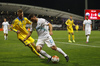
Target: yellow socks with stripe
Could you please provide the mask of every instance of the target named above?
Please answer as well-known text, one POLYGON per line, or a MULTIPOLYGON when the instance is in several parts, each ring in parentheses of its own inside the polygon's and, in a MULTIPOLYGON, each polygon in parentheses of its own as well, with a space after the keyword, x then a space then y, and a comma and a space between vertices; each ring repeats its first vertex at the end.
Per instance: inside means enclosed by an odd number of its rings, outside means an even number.
POLYGON ((70 41, 70 34, 68 34, 68 38, 70 41))
POLYGON ((45 59, 45 57, 44 57, 36 51, 34 47, 33 48, 32 44, 29 44, 29 46, 34 53, 40 57, 40 58, 45 59))
POLYGON ((74 35, 72 35, 73 41, 74 39, 74 35))
POLYGON ((31 44, 29 46, 34 53, 39 56, 40 55, 31 44))

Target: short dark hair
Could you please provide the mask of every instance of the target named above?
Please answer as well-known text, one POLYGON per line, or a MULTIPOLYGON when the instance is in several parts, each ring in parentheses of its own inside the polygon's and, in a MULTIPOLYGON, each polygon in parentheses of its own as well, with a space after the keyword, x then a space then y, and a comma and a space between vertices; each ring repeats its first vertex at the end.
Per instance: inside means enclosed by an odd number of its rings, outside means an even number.
POLYGON ((18 11, 17 9, 17 14, 20 13, 24 12, 22 11, 24 10, 20 9, 18 11))
POLYGON ((34 14, 29 14, 28 18, 29 20, 36 15, 34 14))
POLYGON ((6 19, 5 17, 4 19, 6 19))
POLYGON ((86 17, 89 17, 87 14, 86 17))

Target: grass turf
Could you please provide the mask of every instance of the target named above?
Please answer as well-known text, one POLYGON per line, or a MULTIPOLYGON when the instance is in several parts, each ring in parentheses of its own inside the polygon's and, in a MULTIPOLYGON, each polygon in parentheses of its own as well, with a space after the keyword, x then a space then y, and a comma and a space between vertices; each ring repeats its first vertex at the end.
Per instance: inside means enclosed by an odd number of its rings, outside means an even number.
MULTIPOLYGON (((75 38, 76 42, 74 43, 68 43, 68 35, 67 31, 53 31, 53 36, 52 36, 57 46, 63 49, 68 55, 70 59, 70 61, 68 62, 66 62, 65 58, 59 53, 55 51, 54 51, 50 48, 49 48, 45 45, 43 48, 46 52, 52 56, 55 55, 59 56, 60 60, 59 63, 55 64, 51 63, 53 62, 47 63, 46 60, 47 62, 47 58, 43 60, 44 59, 41 59, 33 53, 31 51, 28 47, 24 46, 24 44, 20 42, 17 38, 17 37, 16 33, 15 33, 11 31, 9 31, 9 33, 8 40, 4 40, 3 33, 1 30, 0 35, 0 66, 56 66, 54 65, 61 66, 100 66, 100 51, 99 53, 100 49, 100 31, 92 31, 92 34, 90 36, 90 42, 88 43, 85 42, 86 38, 84 32, 85 31, 74 32, 75 36, 75 38)), ((33 38, 37 39, 37 35, 35 31, 34 31, 32 35, 33 38)))

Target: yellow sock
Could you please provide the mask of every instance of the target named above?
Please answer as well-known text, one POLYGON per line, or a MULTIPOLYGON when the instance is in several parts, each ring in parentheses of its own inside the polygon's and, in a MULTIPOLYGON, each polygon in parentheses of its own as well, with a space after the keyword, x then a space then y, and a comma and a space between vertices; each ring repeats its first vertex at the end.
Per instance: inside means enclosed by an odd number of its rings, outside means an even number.
POLYGON ((29 46, 35 54, 39 56, 40 55, 31 44, 29 46))
POLYGON ((73 41, 74 39, 74 35, 72 35, 73 41))
POLYGON ((69 33, 68 38, 70 41, 70 35, 69 33))

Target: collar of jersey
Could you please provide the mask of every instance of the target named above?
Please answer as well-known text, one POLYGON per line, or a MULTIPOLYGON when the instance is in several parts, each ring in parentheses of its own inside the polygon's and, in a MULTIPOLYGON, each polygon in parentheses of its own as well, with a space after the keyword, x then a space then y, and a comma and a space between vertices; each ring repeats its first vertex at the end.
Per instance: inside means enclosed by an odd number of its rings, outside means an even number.
POLYGON ((74 19, 69 19, 72 21, 74 19))
POLYGON ((24 19, 23 17, 22 20, 18 17, 17 17, 19 21, 25 20, 24 19))

